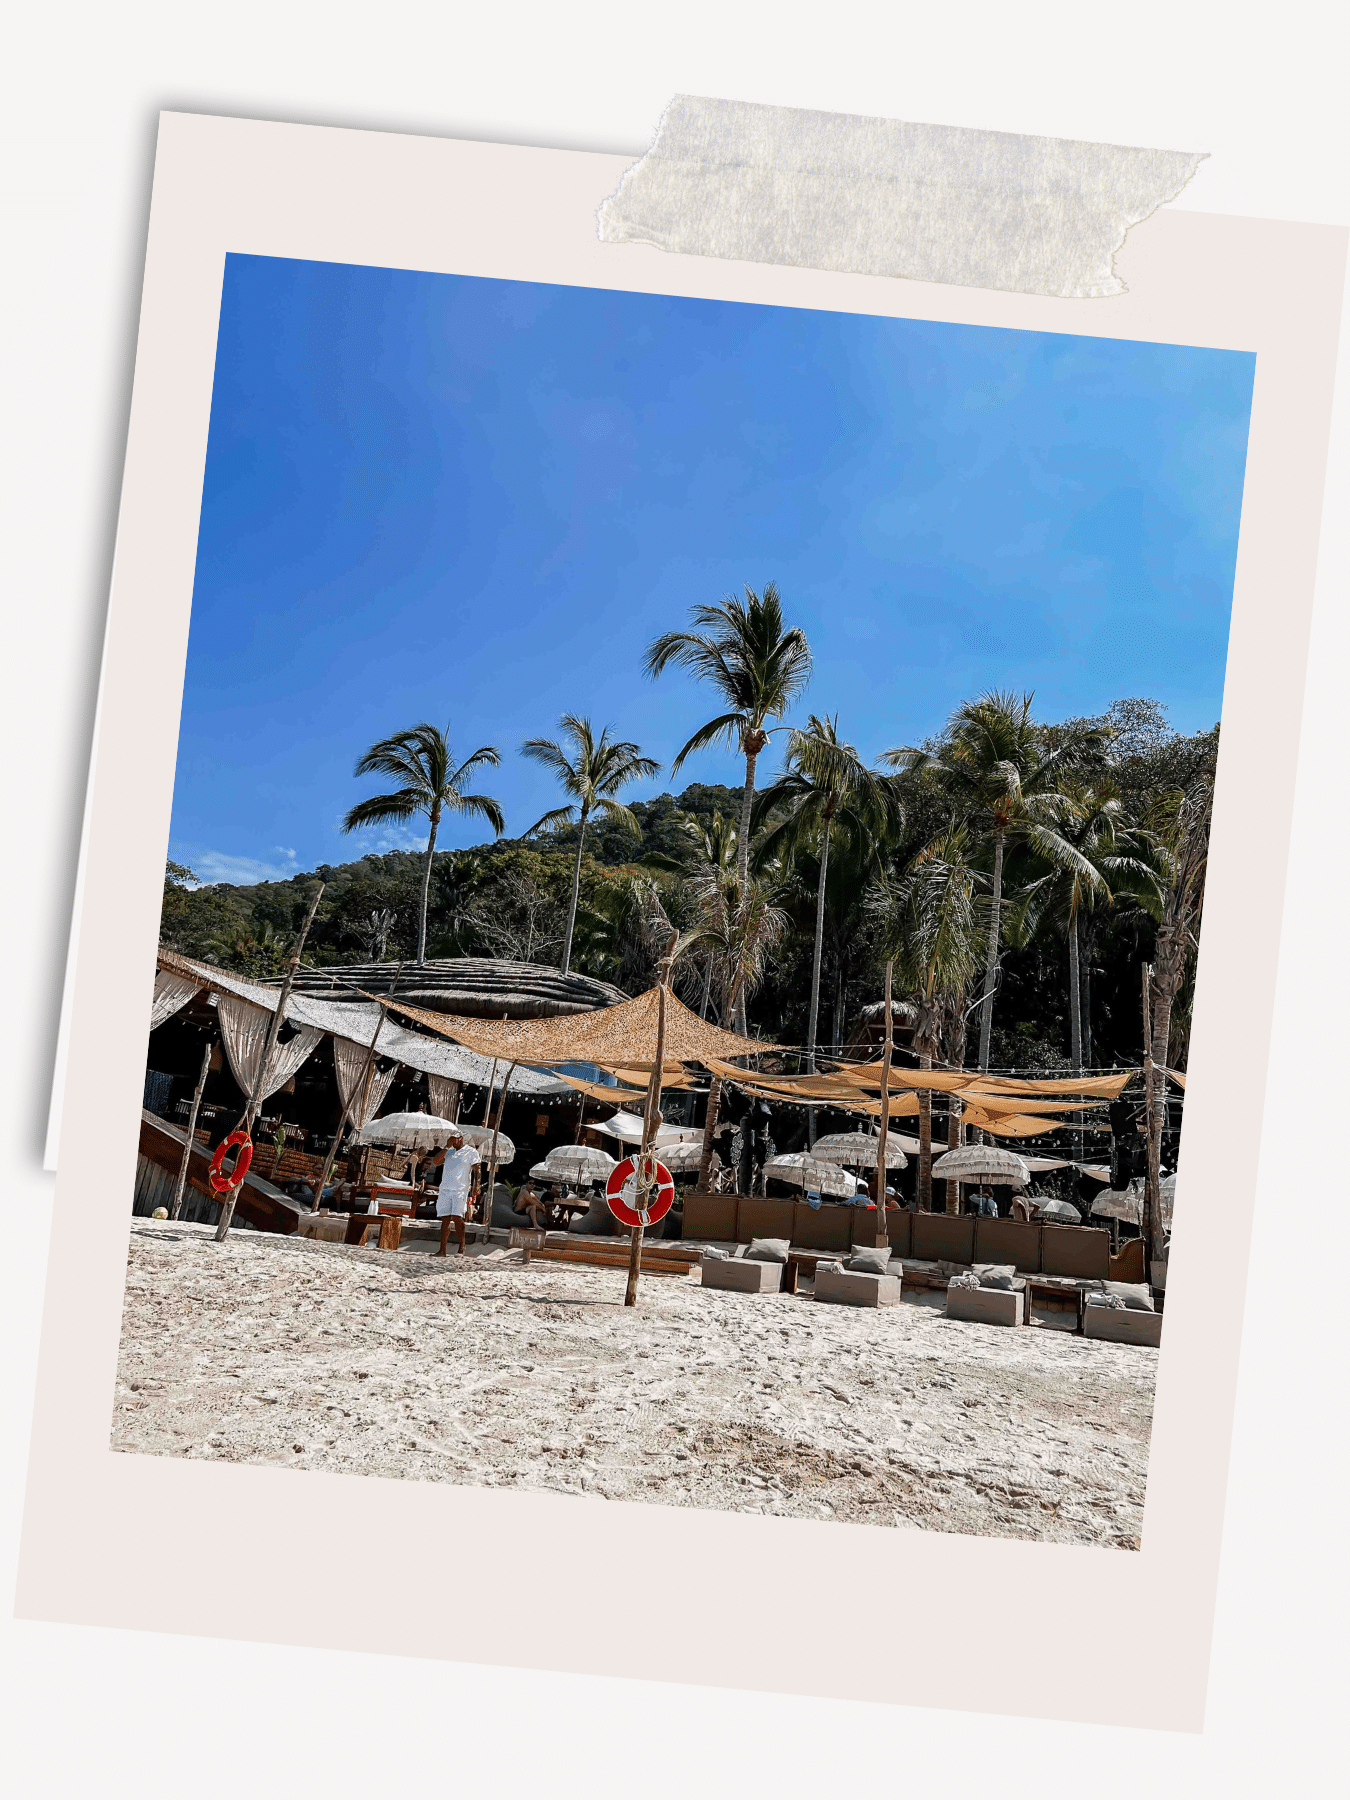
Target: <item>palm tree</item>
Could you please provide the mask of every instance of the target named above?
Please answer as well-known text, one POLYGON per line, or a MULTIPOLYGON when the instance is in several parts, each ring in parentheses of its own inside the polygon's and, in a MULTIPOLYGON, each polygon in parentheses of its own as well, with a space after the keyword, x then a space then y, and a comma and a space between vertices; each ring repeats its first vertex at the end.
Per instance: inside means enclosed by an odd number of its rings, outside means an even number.
MULTIPOLYGON (((747 586, 744 600, 728 594, 718 606, 700 605, 692 609, 693 630, 665 632, 648 647, 644 671, 653 679, 673 663, 712 683, 726 703, 727 710, 701 727, 682 748, 670 767, 674 775, 691 753, 719 742, 736 743, 745 758, 746 771, 738 833, 738 877, 742 890, 748 890, 751 820, 757 759, 769 742, 768 720, 781 718, 809 681, 812 663, 808 641, 799 626, 785 629, 780 595, 775 583, 769 582, 760 596, 747 586)), ((739 1028, 745 1030, 742 1004, 739 1028)))
MULTIPOLYGON (((964 825, 955 825, 928 843, 916 856, 895 897, 890 942, 901 979, 916 1001, 914 1045, 922 1069, 931 1070, 943 1038, 965 1030, 964 1012, 969 985, 978 965, 978 891, 983 879, 972 864, 970 837, 964 825)), ((921 1091, 919 1098, 920 1151, 917 1204, 921 1210, 931 1210, 932 1113, 931 1092, 921 1091)))
MULTIPOLYGON (((737 866, 737 832, 735 826, 716 809, 706 822, 699 820, 691 821, 692 830, 697 842, 698 861, 695 873, 706 880, 720 881, 732 876, 737 866)), ((715 966, 714 952, 709 947, 704 956, 704 977, 700 1011, 700 1018, 707 1020, 715 966)))
POLYGON ((497 800, 487 795, 464 792, 468 780, 481 768, 499 766, 501 759, 496 748, 483 745, 456 767, 446 734, 426 722, 373 744, 356 763, 355 775, 374 773, 389 775, 403 784, 395 791, 365 799, 350 809, 343 822, 343 832, 378 823, 404 822, 424 813, 430 821, 420 901, 416 964, 423 965, 425 957, 430 879, 439 824, 445 814, 485 818, 499 838, 504 830, 504 818, 497 800))
POLYGON ((686 886, 697 908, 696 922, 681 941, 680 950, 700 949, 710 956, 719 993, 721 1023, 728 1025, 733 1018, 743 1017, 747 1001, 764 978, 768 957, 788 928, 787 914, 775 904, 769 885, 753 878, 743 887, 735 870, 708 870, 692 875, 686 886))
POLYGON ((552 771, 574 803, 545 813, 524 835, 573 823, 580 824, 561 967, 565 975, 569 970, 580 887, 581 864, 588 819, 597 812, 641 836, 641 827, 632 812, 613 797, 632 780, 654 777, 661 764, 642 754, 637 743, 610 739, 607 726, 596 741, 590 720, 568 714, 558 721, 565 743, 540 738, 530 739, 522 747, 522 753, 552 771))
POLYGON ((811 845, 818 860, 811 990, 806 1047, 808 1072, 815 1070, 827 878, 832 834, 841 826, 851 827, 851 835, 885 834, 898 809, 893 782, 866 769, 854 746, 839 741, 836 719, 811 715, 806 730, 791 730, 784 773, 759 798, 754 812, 759 821, 784 807, 787 815, 761 839, 755 850, 759 861, 811 845))
POLYGON ((1131 895, 1156 916, 1158 877, 1149 858, 1150 835, 1129 824, 1120 791, 1108 777, 1098 776, 1086 781, 1072 779, 1063 783, 1057 821, 1058 837, 1078 855, 1073 861, 1066 858, 1058 847, 1048 870, 1028 881, 1016 904, 1023 917, 1018 935, 1028 941, 1047 911, 1063 930, 1067 947, 1071 1066, 1076 1074, 1084 1068, 1085 1024, 1081 967, 1081 941, 1085 920, 1100 906, 1110 908, 1118 897, 1131 895))
POLYGON ((898 748, 886 753, 882 761, 913 774, 937 778, 955 801, 959 815, 979 824, 992 852, 992 888, 980 1015, 979 1067, 988 1069, 994 998, 1001 940, 1004 860, 1010 837, 1016 835, 1049 860, 1074 860, 1076 854, 1060 840, 1054 826, 1059 809, 1054 783, 1093 757, 1108 741, 1109 729, 1091 724, 1061 729, 1053 746, 1031 716, 1033 695, 994 691, 955 709, 940 743, 933 749, 898 748))

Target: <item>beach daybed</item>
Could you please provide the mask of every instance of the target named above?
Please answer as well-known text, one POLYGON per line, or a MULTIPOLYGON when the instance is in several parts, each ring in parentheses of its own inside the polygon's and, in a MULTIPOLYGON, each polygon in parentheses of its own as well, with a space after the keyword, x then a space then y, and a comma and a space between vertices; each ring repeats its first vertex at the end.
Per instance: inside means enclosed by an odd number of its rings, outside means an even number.
POLYGON ((1026 1280, 1010 1265, 975 1266, 970 1275, 952 1277, 947 1286, 945 1315, 953 1320, 1019 1327, 1026 1322, 1026 1280))
POLYGON ((712 1288, 744 1293, 777 1293, 781 1291, 788 1261, 788 1241, 784 1239, 757 1239, 747 1246, 740 1246, 732 1257, 706 1252, 700 1260, 702 1285, 712 1288))
POLYGON ((890 1260, 888 1249, 859 1249, 842 1265, 830 1262, 817 1262, 814 1279, 814 1293, 817 1301, 857 1306, 878 1307, 899 1304, 902 1290, 899 1262, 890 1260))
POLYGON ((1138 1288, 1118 1283, 1107 1283, 1105 1293, 1086 1295, 1081 1328, 1085 1337, 1105 1341, 1134 1344, 1157 1348, 1161 1340, 1162 1315, 1156 1311, 1146 1288, 1138 1288))

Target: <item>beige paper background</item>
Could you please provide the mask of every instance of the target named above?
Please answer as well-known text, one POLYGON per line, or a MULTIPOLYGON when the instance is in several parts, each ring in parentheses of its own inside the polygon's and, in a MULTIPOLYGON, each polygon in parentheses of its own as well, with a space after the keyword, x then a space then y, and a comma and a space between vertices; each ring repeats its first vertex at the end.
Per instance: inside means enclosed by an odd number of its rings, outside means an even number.
POLYGON ((670 256, 597 242, 593 212, 629 163, 623 158, 166 114, 161 127, 105 665, 65 1108, 16 1610, 33 1617, 878 1700, 1197 1730, 1201 1726, 1250 1231, 1299 723, 1347 233, 1343 230, 1163 212, 1133 232, 1117 264, 1131 291, 1107 302, 1052 300, 670 256), (1184 1195, 1172 1255, 1142 1549, 1139 1554, 519 1493, 111 1454, 108 1447, 150 985, 169 815, 224 256, 227 250, 1253 350, 1258 357, 1180 1180, 1184 1195), (354 1520, 409 1521, 389 1556, 353 1555, 354 1520), (560 1555, 482 1557, 467 1546, 512 1540, 566 1546, 560 1555), (633 1561, 654 1554, 685 1568, 683 1578, 632 1587, 633 1561), (1264 856, 1246 855, 1246 823, 1260 813, 1264 856))

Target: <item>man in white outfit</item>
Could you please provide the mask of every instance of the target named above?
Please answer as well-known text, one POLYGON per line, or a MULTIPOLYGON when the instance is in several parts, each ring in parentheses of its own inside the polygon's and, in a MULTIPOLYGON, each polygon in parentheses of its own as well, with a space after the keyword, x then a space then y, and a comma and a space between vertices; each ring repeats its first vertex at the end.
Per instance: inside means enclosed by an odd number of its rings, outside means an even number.
POLYGON ((453 1223, 456 1234, 459 1254, 465 1253, 465 1221, 467 1210, 478 1191, 480 1158, 477 1151, 465 1144, 461 1135, 456 1133, 448 1138, 445 1149, 433 1154, 430 1163, 441 1170, 436 1209, 441 1224, 439 1256, 447 1256, 450 1230, 453 1223))

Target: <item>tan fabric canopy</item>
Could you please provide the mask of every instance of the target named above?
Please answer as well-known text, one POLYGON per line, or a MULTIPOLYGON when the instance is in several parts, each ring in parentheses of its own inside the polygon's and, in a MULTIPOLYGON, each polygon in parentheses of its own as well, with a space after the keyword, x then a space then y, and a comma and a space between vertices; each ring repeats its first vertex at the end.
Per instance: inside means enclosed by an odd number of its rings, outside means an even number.
MULTIPOLYGON (((537 1020, 487 1020, 430 1012, 386 996, 383 1004, 427 1029, 486 1056, 533 1066, 578 1061, 628 1070, 645 1060, 649 1067, 655 1053, 658 991, 655 987, 630 1001, 588 1013, 537 1020)), ((665 1058, 679 1063, 758 1055, 776 1048, 708 1024, 670 992, 666 1004, 665 1058)))

